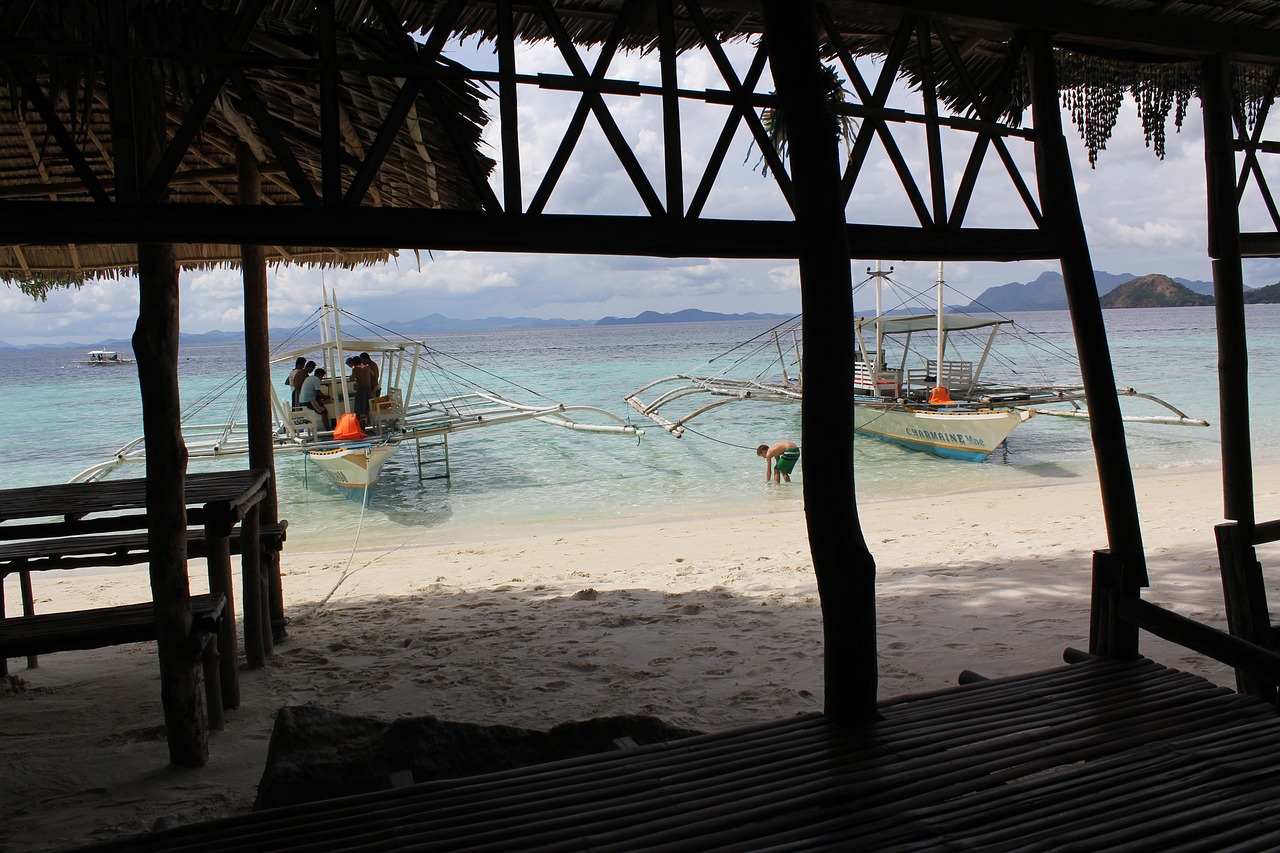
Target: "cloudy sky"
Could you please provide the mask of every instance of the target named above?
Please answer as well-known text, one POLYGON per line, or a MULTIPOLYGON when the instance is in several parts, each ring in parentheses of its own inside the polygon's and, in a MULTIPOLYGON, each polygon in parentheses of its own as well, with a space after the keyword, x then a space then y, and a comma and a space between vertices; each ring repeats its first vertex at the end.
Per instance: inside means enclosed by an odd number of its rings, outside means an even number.
MULTIPOLYGON (((692 308, 730 313, 799 311, 798 275, 793 261, 687 260, 446 252, 404 253, 390 263, 353 271, 273 270, 269 279, 271 326, 290 327, 304 319, 320 301, 322 285, 336 290, 343 305, 374 321, 404 320, 435 314, 464 319, 494 316, 586 319, 692 308)), ((1127 102, 1114 136, 1093 170, 1073 125, 1064 116, 1095 268, 1113 273, 1160 273, 1203 281, 1212 277, 1205 247, 1204 165, 1198 101, 1192 101, 1185 126, 1177 133, 1170 120, 1166 158, 1158 160, 1146 145, 1133 105, 1127 102)), ((124 279, 57 293, 41 304, 11 288, 0 287, 0 341, 12 344, 71 342, 80 344, 130 336, 137 315, 137 281, 124 279)), ((640 214, 638 196, 593 121, 548 206, 550 212, 640 214)), ((740 131, 704 215, 711 217, 780 219, 788 215, 775 185, 754 168, 757 158, 744 131, 740 131)), ((223 270, 182 275, 182 329, 186 332, 242 329, 241 287, 238 271, 223 270)), ((531 196, 558 144, 576 99, 568 94, 521 92, 521 131, 526 200, 531 196)), ((847 210, 850 221, 914 225, 909 206, 877 144, 847 210)), ((655 98, 610 98, 609 106, 656 187, 662 184, 660 116, 655 98)), ((1022 226, 1029 222, 996 158, 989 156, 967 224, 978 226, 1022 226)), ((1009 264, 951 264, 945 278, 959 294, 974 297, 988 286, 1033 279, 1056 262, 1009 264)), ((688 198, 724 119, 721 109, 703 107, 682 112, 688 198)), ((724 88, 713 65, 705 56, 690 53, 681 61, 682 86, 724 88)), ((521 71, 559 73, 566 68, 552 47, 536 46, 521 51, 521 71)), ((615 59, 610 76, 656 83, 654 63, 633 55, 615 59)), ((957 183, 971 143, 961 137, 943 142, 949 185, 957 183)), ((1246 283, 1259 286, 1280 281, 1280 262, 1246 262, 1246 283)), ((934 265, 897 263, 897 277, 925 285, 936 277, 934 265)), ((454 56, 474 67, 496 67, 490 51, 462 45, 454 56)), ((923 138, 898 137, 923 186, 923 138)), ((1262 204, 1249 196, 1243 208, 1246 230, 1267 228, 1262 204)), ((919 98, 900 88, 893 104, 920 114, 919 98)), ((1029 146, 1013 147, 1029 183, 1033 178, 1029 146)), ((741 74, 751 57, 744 46, 732 51, 741 74)), ((855 283, 876 258, 853 261, 855 283)), ((495 160, 498 125, 495 119, 486 134, 495 160)))

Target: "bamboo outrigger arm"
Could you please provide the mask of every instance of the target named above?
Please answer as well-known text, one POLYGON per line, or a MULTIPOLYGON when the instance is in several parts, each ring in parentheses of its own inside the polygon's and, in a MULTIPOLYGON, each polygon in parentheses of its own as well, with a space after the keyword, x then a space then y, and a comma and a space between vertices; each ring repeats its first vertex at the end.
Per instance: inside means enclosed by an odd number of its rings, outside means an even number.
MULTIPOLYGON (((1121 417, 1123 421, 1129 423, 1144 423, 1164 425, 1191 426, 1209 427, 1209 422, 1204 419, 1190 417, 1173 405, 1162 399, 1153 395, 1140 392, 1128 387, 1116 387, 1116 395, 1146 399, 1172 412, 1173 416, 1158 415, 1150 416, 1130 415, 1126 414, 1121 417)), ((1019 408, 1036 414, 1064 418, 1089 419, 1089 410, 1078 406, 1068 410, 1031 406, 1019 408)), ((1064 401, 1075 401, 1075 397, 1065 397, 1064 401)))
POLYGON ((754 400, 770 402, 799 402, 801 398, 800 391, 790 392, 775 385, 747 380, 702 377, 682 374, 652 381, 624 398, 631 407, 677 438, 682 437, 685 424, 694 418, 720 406, 745 400, 754 400), (694 394, 709 394, 720 399, 694 410, 675 421, 664 418, 658 411, 672 401, 694 394), (637 396, 645 391, 661 384, 674 381, 687 381, 694 384, 683 385, 665 393, 652 403, 646 404, 637 396))

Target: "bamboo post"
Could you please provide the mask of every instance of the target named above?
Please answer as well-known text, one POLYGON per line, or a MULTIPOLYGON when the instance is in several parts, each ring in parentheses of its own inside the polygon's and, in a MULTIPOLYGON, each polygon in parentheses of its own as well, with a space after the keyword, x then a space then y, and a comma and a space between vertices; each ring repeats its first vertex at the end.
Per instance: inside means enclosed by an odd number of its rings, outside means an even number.
MULTIPOLYGON (((1248 362, 1234 140, 1231 65, 1219 55, 1203 62, 1200 95, 1204 120, 1209 254, 1212 259, 1218 351, 1219 407, 1225 517, 1236 523, 1217 526, 1216 533, 1228 628, 1233 635, 1268 646, 1273 646, 1265 583, 1254 545, 1255 514, 1249 414, 1248 362)), ((1273 701, 1277 698, 1276 685, 1237 668, 1237 689, 1273 701)))
MULTIPOLYGON (((1137 597, 1148 579, 1132 474, 1099 296, 1073 178, 1067 144, 1062 129, 1056 69, 1050 40, 1042 32, 1027 36, 1034 122, 1036 175, 1047 227, 1060 244, 1060 258, 1089 413, 1090 431, 1097 461, 1110 560, 1119 562, 1118 596, 1137 597)), ((1091 649, 1099 654, 1122 655, 1138 653, 1138 630, 1136 625, 1119 622, 1118 609, 1106 608, 1113 621, 1101 634, 1109 639, 1104 643, 1091 641, 1091 649)))
POLYGON ((875 610, 875 564, 861 531, 855 498, 853 463, 853 408, 849 385, 853 362, 853 307, 848 238, 840 181, 839 139, 835 119, 827 108, 816 34, 817 18, 811 0, 766 0, 762 4, 766 45, 789 139, 805 333, 803 358, 802 445, 808 458, 817 461, 805 471, 804 487, 806 520, 823 615, 825 712, 834 721, 854 724, 876 719, 877 670, 875 610))
MULTIPOLYGON (((267 496, 258 504, 261 524, 274 525, 279 521, 272 435, 270 353, 266 262, 264 248, 254 245, 241 245, 245 316, 245 349, 249 468, 271 470, 267 496)), ((272 549, 262 564, 263 579, 267 587, 264 650, 268 655, 272 652, 274 636, 284 632, 283 594, 278 551, 272 549)), ((261 186, 258 165, 247 145, 241 142, 236 148, 239 205, 255 205, 260 202, 261 186)), ((242 530, 242 562, 251 549, 258 554, 263 553, 259 542, 246 539, 242 530)))
POLYGON ((1208 249, 1212 262, 1218 347, 1218 368, 1225 517, 1238 522, 1249 540, 1255 523, 1249 418, 1248 373, 1239 218, 1235 162, 1230 66, 1221 56, 1203 62, 1200 95, 1203 114, 1208 204, 1208 249))

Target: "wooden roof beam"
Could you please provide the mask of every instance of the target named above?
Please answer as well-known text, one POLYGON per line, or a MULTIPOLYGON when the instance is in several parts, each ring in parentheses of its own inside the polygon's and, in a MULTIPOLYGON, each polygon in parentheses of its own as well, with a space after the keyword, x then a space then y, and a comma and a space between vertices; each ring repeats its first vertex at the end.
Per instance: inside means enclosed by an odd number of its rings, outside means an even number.
MULTIPOLYGON (((798 245, 795 222, 631 216, 497 214, 448 210, 367 208, 351 211, 314 206, 185 204, 101 205, 97 203, 0 202, 0 221, 5 222, 5 242, 40 244, 55 228, 62 241, 84 244, 136 243, 142 235, 159 242, 280 245, 521 252, 547 254, 589 253, 625 256, 766 259, 795 259, 798 245)), ((1051 237, 1029 229, 946 229, 857 224, 848 226, 852 256, 906 260, 1003 261, 1057 258, 1061 252, 1051 237)))

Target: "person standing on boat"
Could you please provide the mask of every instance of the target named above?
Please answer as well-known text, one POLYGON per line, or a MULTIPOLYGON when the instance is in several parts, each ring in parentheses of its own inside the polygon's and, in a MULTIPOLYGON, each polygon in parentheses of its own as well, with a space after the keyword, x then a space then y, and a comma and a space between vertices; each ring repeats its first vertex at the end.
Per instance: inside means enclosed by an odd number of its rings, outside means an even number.
POLYGON ((308 362, 304 369, 309 368, 315 370, 303 382, 299 395, 299 401, 302 407, 310 409, 320 414, 322 423, 322 431, 331 431, 331 426, 327 408, 328 397, 321 388, 321 383, 325 375, 324 368, 315 367, 314 362, 308 362))
POLYGON ((285 380, 285 384, 291 388, 291 404, 292 408, 298 408, 300 403, 299 398, 302 382, 306 379, 307 375, 306 365, 307 361, 305 357, 297 357, 294 367, 285 380))
POLYGON ((373 374, 368 364, 358 357, 352 357, 349 361, 351 369, 351 378, 355 386, 354 411, 362 424, 367 424, 370 401, 374 395, 373 374))
POLYGON ((367 352, 362 352, 359 357, 360 361, 364 364, 368 366, 370 370, 371 380, 374 396, 381 396, 382 390, 380 380, 380 369, 376 363, 367 352))
POLYGON ((793 441, 783 440, 770 445, 762 444, 757 448, 757 455, 765 459, 766 463, 766 482, 772 479, 776 484, 784 480, 789 483, 791 479, 790 475, 800 456, 800 449, 793 441))

